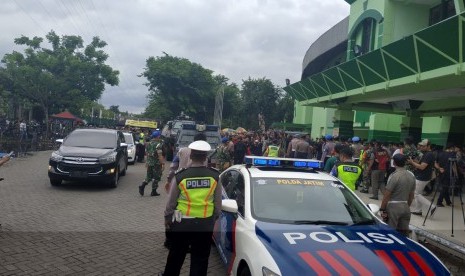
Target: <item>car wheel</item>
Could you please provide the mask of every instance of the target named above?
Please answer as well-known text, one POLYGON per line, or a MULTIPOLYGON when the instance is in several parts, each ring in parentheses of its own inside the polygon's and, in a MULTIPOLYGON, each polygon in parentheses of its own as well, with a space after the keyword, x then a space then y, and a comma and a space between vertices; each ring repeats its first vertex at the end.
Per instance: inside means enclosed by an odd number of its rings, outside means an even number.
POLYGON ((120 171, 118 166, 116 173, 115 171, 115 173, 113 177, 110 181, 109 184, 110 188, 116 188, 118 184, 120 171))
POLYGON ((127 171, 128 164, 126 161, 125 167, 123 171, 122 170, 120 175, 122 176, 125 176, 127 171))
POLYGON ((240 276, 251 276, 251 273, 249 268, 247 264, 244 264, 240 270, 238 274, 240 276))
POLYGON ((62 184, 62 180, 60 179, 50 179, 50 184, 53 186, 60 186, 62 184))

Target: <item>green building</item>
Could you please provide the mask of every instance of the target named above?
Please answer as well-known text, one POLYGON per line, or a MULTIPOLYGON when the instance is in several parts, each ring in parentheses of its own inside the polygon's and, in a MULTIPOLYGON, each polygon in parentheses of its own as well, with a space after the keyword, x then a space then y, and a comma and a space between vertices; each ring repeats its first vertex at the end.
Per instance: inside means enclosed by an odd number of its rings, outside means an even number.
POLYGON ((329 29, 312 44, 304 56, 301 81, 291 84, 283 89, 295 99, 294 123, 309 125, 312 137, 320 137, 326 134, 350 137, 356 135, 368 140, 374 138, 383 141, 401 141, 407 136, 412 136, 417 142, 422 138, 428 138, 433 144, 444 145, 449 141, 465 144, 465 68, 464 64, 465 26, 464 0, 345 0, 350 6, 350 15, 329 29))

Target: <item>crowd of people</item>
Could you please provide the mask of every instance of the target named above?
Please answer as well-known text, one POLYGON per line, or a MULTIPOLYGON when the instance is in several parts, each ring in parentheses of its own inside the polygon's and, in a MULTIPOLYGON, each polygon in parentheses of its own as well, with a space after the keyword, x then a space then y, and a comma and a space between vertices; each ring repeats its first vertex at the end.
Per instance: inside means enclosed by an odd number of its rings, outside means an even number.
POLYGON ((314 140, 305 134, 295 134, 278 131, 269 131, 263 134, 257 133, 223 134, 222 143, 217 150, 217 168, 222 171, 234 164, 243 164, 245 155, 282 157, 321 160, 324 164, 324 171, 339 178, 352 190, 358 190, 362 193, 371 193, 369 199, 378 201, 383 194, 383 201, 381 205, 382 215, 389 224, 404 234, 408 231, 408 223, 410 219, 410 214, 422 216, 426 210, 432 217, 438 207, 452 206, 450 194, 452 188, 456 194, 460 192, 464 181, 465 167, 465 158, 462 146, 450 142, 444 147, 432 144, 428 139, 423 139, 417 143, 410 137, 405 138, 403 142, 398 143, 377 141, 376 139, 365 141, 356 136, 348 138, 328 135, 314 140), (431 202, 426 196, 435 191, 439 193, 436 202, 431 202))

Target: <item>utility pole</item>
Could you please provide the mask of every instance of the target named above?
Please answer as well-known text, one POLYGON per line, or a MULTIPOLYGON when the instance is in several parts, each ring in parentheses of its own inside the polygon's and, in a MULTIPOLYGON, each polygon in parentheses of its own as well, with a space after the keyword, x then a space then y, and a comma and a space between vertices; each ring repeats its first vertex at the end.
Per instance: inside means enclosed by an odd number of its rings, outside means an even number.
POLYGON ((220 89, 218 91, 215 98, 215 102, 214 119, 214 125, 218 125, 221 130, 222 117, 223 109, 224 90, 224 86, 222 85, 220 89))

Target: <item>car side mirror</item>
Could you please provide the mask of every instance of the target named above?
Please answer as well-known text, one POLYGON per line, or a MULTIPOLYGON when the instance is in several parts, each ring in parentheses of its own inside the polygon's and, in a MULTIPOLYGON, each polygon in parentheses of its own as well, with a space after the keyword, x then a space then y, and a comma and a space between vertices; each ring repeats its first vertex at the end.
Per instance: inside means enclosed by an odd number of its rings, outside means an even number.
POLYGON ((237 214, 238 210, 238 206, 236 200, 230 199, 223 199, 222 202, 222 208, 221 206, 222 211, 229 212, 235 214, 237 214))
POLYGON ((368 207, 375 216, 378 212, 379 212, 380 208, 377 204, 369 203, 371 204, 367 204, 368 207))
POLYGON ((126 147, 127 149, 128 145, 128 144, 123 142, 121 143, 120 144, 121 147, 126 147))
POLYGON ((64 140, 65 139, 56 139, 55 141, 58 143, 62 144, 64 140))

